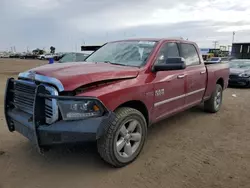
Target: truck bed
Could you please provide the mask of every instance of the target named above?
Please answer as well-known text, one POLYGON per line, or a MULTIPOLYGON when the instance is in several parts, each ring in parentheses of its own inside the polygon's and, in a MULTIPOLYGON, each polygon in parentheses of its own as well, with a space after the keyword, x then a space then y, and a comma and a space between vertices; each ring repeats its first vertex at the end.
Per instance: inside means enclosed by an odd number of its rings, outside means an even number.
POLYGON ((222 62, 224 63, 220 63, 216 64, 212 63, 205 64, 205 65, 207 72, 207 87, 205 92, 204 97, 205 100, 209 98, 214 89, 214 87, 217 81, 220 80, 223 84, 223 89, 226 89, 228 85, 229 73, 229 64, 226 62, 222 62))

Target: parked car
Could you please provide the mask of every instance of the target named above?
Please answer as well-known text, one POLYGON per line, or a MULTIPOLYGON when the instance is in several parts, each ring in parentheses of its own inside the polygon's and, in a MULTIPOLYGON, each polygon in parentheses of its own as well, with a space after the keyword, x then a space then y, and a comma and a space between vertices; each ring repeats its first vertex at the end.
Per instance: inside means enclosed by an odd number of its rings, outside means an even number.
POLYGON ((7 53, 1 53, 0 56, 0 58, 9 58, 11 56, 7 53))
POLYGON ((38 55, 32 53, 28 53, 26 54, 22 54, 20 55, 20 59, 37 59, 38 57, 38 55))
POLYGON ((49 58, 53 58, 54 56, 54 54, 49 54, 51 53, 47 54, 43 54, 38 56, 38 59, 44 60, 48 60, 49 58))
POLYGON ((74 62, 83 62, 88 56, 88 54, 83 53, 71 52, 73 53, 68 53, 64 54, 64 56, 57 62, 59 63, 74 62))
POLYGON ((250 59, 234 59, 229 62, 230 71, 229 80, 229 85, 232 86, 250 87, 250 59))
POLYGON ((14 54, 10 54, 9 58, 20 58, 21 54, 17 53, 12 53, 14 54))
POLYGON ((213 57, 205 61, 205 63, 216 63, 227 62, 231 59, 228 57, 213 57))
POLYGON ((148 127, 154 123, 204 102, 204 110, 213 114, 220 110, 223 97, 223 92, 227 87, 229 72, 229 68, 227 63, 205 65, 198 47, 194 42, 174 39, 133 39, 110 42, 107 43, 93 53, 83 62, 55 64, 41 66, 19 74, 18 79, 8 78, 5 97, 5 116, 9 130, 18 132, 29 139, 41 152, 50 145, 91 141, 96 141, 99 154, 108 163, 116 167, 122 167, 134 161, 140 153, 146 140, 148 127))

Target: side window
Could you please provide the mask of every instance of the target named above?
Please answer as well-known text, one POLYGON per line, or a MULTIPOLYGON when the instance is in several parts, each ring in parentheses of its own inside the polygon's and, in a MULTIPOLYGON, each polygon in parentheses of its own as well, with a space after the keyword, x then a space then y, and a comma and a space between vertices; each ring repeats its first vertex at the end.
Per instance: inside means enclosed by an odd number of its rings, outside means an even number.
POLYGON ((172 57, 180 57, 178 47, 176 43, 170 42, 171 43, 167 43, 162 46, 158 55, 157 59, 156 64, 163 64, 165 63, 167 58, 172 57))
POLYGON ((77 53, 76 56, 76 61, 79 62, 84 61, 86 58, 87 57, 83 54, 81 54, 77 53))
POLYGON ((188 44, 182 43, 181 46, 182 57, 186 59, 185 60, 187 66, 198 65, 200 64, 200 61, 199 56, 194 45, 190 44, 188 44))

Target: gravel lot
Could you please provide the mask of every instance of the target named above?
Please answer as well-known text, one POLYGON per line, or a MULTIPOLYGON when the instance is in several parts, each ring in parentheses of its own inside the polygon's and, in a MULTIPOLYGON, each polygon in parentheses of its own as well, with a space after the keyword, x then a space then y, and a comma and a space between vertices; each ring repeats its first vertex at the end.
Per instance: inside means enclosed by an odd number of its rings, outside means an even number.
POLYGON ((17 133, 12 133, 8 132, 4 118, 3 109, 3 102, 5 83, 7 77, 15 76, 20 72, 48 62, 28 60, 8 60, 0 59, 0 166, 0 188, 50 188, 54 187, 67 188, 121 188, 134 187, 151 188, 155 187, 174 188, 227 188, 250 187, 250 99, 250 90, 246 89, 227 89, 224 93, 223 105, 221 111, 216 114, 210 114, 203 112, 200 107, 194 108, 159 123, 150 128, 147 142, 139 158, 133 164, 121 169, 114 169, 104 163, 99 157, 96 151, 95 144, 83 146, 65 147, 59 147, 47 153, 43 156, 38 153, 25 138, 17 133), (231 95, 236 94, 236 97, 231 95))

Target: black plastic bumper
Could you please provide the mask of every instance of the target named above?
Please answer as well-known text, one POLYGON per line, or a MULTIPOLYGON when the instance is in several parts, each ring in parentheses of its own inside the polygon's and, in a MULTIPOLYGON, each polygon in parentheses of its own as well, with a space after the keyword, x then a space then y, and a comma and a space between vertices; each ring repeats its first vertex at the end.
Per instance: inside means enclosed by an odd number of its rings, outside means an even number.
MULTIPOLYGON (((13 88, 15 80, 11 78, 7 81, 5 97, 5 116, 7 123, 8 128, 11 132, 16 131, 20 133, 27 138, 40 149, 41 146, 45 146, 49 145, 71 143, 91 141, 95 141, 104 134, 105 126, 108 126, 110 121, 112 121, 115 117, 113 112, 107 111, 103 116, 95 118, 90 118, 82 120, 72 121, 66 121, 60 120, 48 126, 45 122, 44 108, 46 95, 44 94, 44 90, 42 86, 38 85, 36 89, 36 92, 34 101, 33 116, 19 109, 14 107, 13 100, 13 88)), ((59 98, 56 95, 55 98, 59 98)), ((80 100, 80 98, 77 99, 80 100)))
POLYGON ((236 79, 229 79, 229 86, 237 86, 246 87, 250 87, 250 78, 238 78, 236 79))

